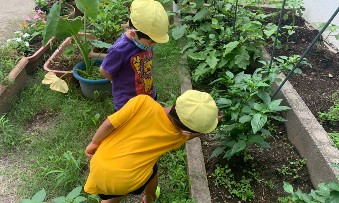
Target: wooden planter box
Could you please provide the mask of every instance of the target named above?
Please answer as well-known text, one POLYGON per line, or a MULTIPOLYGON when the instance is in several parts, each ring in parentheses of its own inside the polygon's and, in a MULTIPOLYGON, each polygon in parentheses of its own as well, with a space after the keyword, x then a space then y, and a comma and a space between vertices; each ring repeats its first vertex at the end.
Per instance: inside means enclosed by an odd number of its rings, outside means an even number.
POLYGON ((25 68, 28 63, 28 59, 25 57, 23 57, 12 70, 8 75, 9 79, 13 81, 13 84, 11 84, 7 86, 0 84, 0 114, 3 114, 7 112, 11 109, 14 99, 18 96, 21 91, 25 86, 28 78, 26 73, 25 68))

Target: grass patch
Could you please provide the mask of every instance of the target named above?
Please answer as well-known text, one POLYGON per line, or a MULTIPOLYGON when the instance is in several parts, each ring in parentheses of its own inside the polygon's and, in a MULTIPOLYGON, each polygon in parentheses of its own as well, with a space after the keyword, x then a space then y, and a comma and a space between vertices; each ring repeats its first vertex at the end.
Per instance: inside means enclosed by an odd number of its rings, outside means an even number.
MULTIPOLYGON (((45 73, 41 71, 31 77, 28 85, 23 91, 10 112, 0 118, 0 132, 4 134, 0 139, 0 152, 8 154, 6 158, 11 162, 6 171, 0 171, 0 175, 5 175, 14 179, 21 180, 20 184, 7 186, 11 187, 18 187, 17 191, 19 198, 29 198, 42 189, 46 190, 48 199, 66 195, 76 187, 83 185, 87 177, 89 160, 85 157, 84 150, 96 130, 103 120, 114 111, 114 107, 111 97, 103 101, 89 100, 81 96, 80 88, 73 84, 69 85, 70 91, 66 94, 51 91, 48 86, 40 84, 45 73), (16 169, 14 174, 10 169, 16 169)), ((172 39, 169 43, 157 46, 155 50, 154 67, 154 76, 159 102, 166 103, 180 94, 180 83, 178 70, 179 48, 172 39)), ((171 202, 181 200, 189 202, 188 184, 185 166, 184 151, 180 149, 164 155, 160 162, 160 184, 162 188, 162 194, 159 201, 171 202)), ((98 198, 91 198, 90 202, 98 202, 98 198)))

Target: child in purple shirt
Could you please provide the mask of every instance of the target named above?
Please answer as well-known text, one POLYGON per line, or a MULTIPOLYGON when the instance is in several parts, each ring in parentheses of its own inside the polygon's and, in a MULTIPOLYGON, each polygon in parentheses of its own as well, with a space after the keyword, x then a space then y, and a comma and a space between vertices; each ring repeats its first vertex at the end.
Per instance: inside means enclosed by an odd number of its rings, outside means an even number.
POLYGON ((100 69, 101 74, 112 81, 112 92, 115 108, 115 110, 118 110, 127 103, 128 100, 140 94, 148 94, 156 100, 157 94, 154 85, 152 73, 153 65, 153 47, 158 43, 165 43, 169 41, 168 30, 168 16, 161 3, 153 0, 134 0, 131 5, 130 9, 131 11, 129 23, 129 29, 120 37, 116 41, 108 51, 107 55, 104 59, 100 69))

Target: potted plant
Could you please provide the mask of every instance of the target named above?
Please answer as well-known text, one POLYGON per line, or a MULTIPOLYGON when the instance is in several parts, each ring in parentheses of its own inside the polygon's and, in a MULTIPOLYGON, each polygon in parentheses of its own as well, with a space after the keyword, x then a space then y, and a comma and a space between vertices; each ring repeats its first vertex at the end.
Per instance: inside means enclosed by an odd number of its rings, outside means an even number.
POLYGON ((35 0, 35 8, 36 12, 38 12, 40 17, 46 20, 46 16, 49 14, 50 10, 54 3, 59 2, 61 3, 61 10, 60 15, 66 18, 74 18, 75 16, 75 10, 76 12, 74 5, 71 4, 72 1, 68 0, 35 0))
POLYGON ((74 77, 79 81, 81 89, 84 95, 89 98, 93 98, 96 97, 96 92, 103 93, 100 95, 106 96, 111 94, 111 83, 108 79, 102 78, 102 77, 99 71, 99 67, 102 61, 95 59, 90 61, 89 55, 89 51, 91 47, 89 42, 90 40, 87 35, 86 28, 87 18, 94 19, 97 17, 98 7, 98 0, 75 0, 76 6, 84 15, 82 18, 78 17, 74 19, 65 19, 60 16, 61 6, 60 2, 55 3, 52 7, 48 15, 46 25, 43 34, 43 43, 45 44, 52 37, 64 39, 64 38, 71 37, 74 42, 79 49, 83 58, 83 62, 81 62, 74 67, 73 72, 74 77), (84 33, 83 36, 78 34, 82 28, 84 33))

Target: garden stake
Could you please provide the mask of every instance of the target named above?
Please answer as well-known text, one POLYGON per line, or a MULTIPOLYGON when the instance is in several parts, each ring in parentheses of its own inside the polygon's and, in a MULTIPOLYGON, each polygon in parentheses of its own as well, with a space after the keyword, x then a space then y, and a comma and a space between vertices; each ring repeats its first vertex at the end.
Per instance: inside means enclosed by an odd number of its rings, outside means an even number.
MULTIPOLYGON (((237 12, 238 4, 238 0, 236 0, 235 11, 235 18, 233 28, 234 33, 236 30, 235 31, 237 17, 237 12)), ((240 37, 240 36, 239 35, 239 37, 240 37)))
POLYGON ((281 27, 281 23, 284 11, 284 7, 285 7, 286 0, 284 0, 282 6, 280 13, 280 14, 277 30, 274 42, 272 51, 271 56, 272 56, 270 60, 269 69, 270 71, 272 64, 275 54, 275 50, 277 42, 279 32, 281 27))
POLYGON ((273 95, 272 98, 273 99, 280 90, 282 87, 291 76, 292 75, 294 71, 300 63, 308 53, 314 45, 325 30, 334 18, 338 13, 339 11, 339 6, 336 11, 335 11, 331 17, 327 22, 322 29, 311 43, 308 47, 307 49, 300 58, 296 64, 278 88, 273 95))

